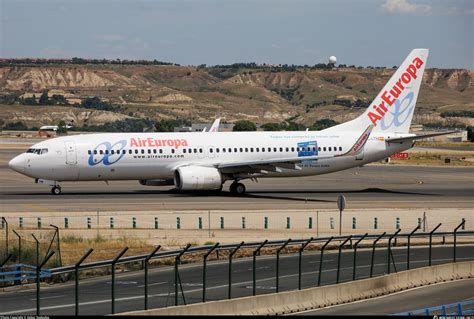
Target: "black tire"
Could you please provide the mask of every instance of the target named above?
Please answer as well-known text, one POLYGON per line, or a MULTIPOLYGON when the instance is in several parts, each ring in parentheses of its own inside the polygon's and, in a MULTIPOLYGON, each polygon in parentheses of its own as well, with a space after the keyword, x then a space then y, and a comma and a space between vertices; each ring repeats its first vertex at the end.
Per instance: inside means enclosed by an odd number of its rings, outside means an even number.
POLYGON ((230 193, 232 194, 236 194, 236 184, 238 183, 232 183, 229 188, 230 193))
POLYGON ((234 191, 236 195, 241 195, 245 194, 246 190, 246 189, 245 185, 241 183, 237 183, 234 188, 236 190, 234 191))
POLYGON ((54 195, 60 195, 61 193, 61 188, 57 186, 55 186, 51 189, 51 193, 54 195))

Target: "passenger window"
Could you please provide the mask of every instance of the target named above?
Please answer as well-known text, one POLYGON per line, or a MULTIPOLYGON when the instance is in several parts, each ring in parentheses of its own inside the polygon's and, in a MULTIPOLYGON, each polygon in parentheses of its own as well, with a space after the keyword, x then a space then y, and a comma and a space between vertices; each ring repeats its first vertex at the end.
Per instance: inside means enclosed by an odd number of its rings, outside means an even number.
POLYGON ((326 147, 323 147, 323 151, 326 151, 326 147))
POLYGON ((197 149, 195 147, 194 152, 195 153, 197 153, 197 149))
POLYGON ((186 149, 183 149, 183 153, 186 153, 186 149))
POLYGON ((273 148, 274 152, 277 152, 277 148, 275 147, 273 148))
POLYGON ((148 149, 148 154, 151 154, 151 149, 148 149))
POLYGON ((300 152, 300 148, 298 146, 296 149, 297 152, 300 152))
POLYGON ((109 154, 109 150, 105 150, 105 154, 109 154))
POLYGON ((216 153, 219 153, 219 148, 216 148, 216 153))
POLYGON ((209 149, 210 153, 213 153, 213 149, 211 148, 209 149))
POLYGON ((200 153, 203 153, 203 149, 201 147, 199 150, 200 153))
POLYGON ((91 150, 88 150, 88 154, 91 155, 92 154, 91 150))
POLYGON ((114 155, 114 150, 111 150, 111 155, 114 155))
POLYGON ((318 151, 321 151, 321 147, 318 147, 318 151))
POLYGON ((245 152, 248 152, 248 148, 245 148, 245 152))
POLYGON ((295 150, 293 146, 291 149, 291 152, 294 152, 295 150))
POLYGON ((231 153, 232 152, 232 148, 228 148, 228 152, 231 153))
POLYGON ((171 150, 172 155, 173 154, 175 153, 175 149, 173 147, 171 150))
POLYGON ((262 151, 263 152, 265 152, 265 148, 263 146, 262 151))
POLYGON ((100 153, 101 155, 104 154, 103 150, 100 150, 100 153))
POLYGON ((226 152, 226 148, 223 148, 223 152, 225 153, 226 152))
POLYGON ((130 148, 129 150, 129 154, 132 154, 132 150, 130 148))
POLYGON ((96 154, 97 154, 97 150, 94 150, 93 153, 96 154))
POLYGON ((328 147, 328 151, 332 151, 332 148, 330 147, 328 147))
POLYGON ((141 149, 141 154, 144 154, 145 152, 145 150, 143 149, 141 149))
POLYGON ((286 148, 286 152, 289 152, 289 148, 287 146, 286 148))
POLYGON ((339 147, 339 151, 342 151, 342 147, 339 147))
POLYGON ((250 151, 253 152, 254 152, 254 148, 250 148, 250 151))
POLYGON ((163 152, 163 150, 161 149, 159 149, 159 153, 162 154, 163 152))
POLYGON ((271 152, 271 147, 268 147, 267 151, 268 149, 268 152, 271 152))
POLYGON ((256 148, 256 152, 259 152, 259 148, 256 148))

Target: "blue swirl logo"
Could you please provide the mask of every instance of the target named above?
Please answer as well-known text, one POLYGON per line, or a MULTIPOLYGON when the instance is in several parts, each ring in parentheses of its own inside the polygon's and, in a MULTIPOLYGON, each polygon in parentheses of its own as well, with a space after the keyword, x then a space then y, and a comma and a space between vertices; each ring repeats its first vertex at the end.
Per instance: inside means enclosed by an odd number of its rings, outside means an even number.
POLYGON ((109 142, 103 142, 99 144, 94 148, 89 156, 88 163, 91 167, 102 163, 105 165, 111 165, 119 161, 125 154, 122 150, 124 149, 127 143, 126 140, 121 140, 113 144, 109 142))
POLYGON ((399 127, 405 123, 411 115, 415 105, 413 104, 414 92, 408 93, 401 102, 398 98, 393 105, 393 112, 388 111, 392 116, 392 122, 387 125, 385 121, 387 117, 387 114, 381 119, 380 124, 382 130, 386 130, 392 126, 399 127), (402 108, 403 104, 406 106, 402 108))

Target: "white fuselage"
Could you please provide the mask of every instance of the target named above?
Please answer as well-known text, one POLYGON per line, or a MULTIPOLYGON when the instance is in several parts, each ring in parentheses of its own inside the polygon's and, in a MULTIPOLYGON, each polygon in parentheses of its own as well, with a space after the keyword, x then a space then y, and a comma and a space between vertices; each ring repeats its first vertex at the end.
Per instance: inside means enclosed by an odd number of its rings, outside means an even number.
MULTIPOLYGON (((303 157, 309 153, 303 153, 309 144, 311 155, 335 155, 347 152, 361 133, 349 131, 343 132, 307 131, 285 132, 228 132, 206 133, 112 133, 66 136, 40 142, 32 146, 29 153, 23 153, 12 160, 9 164, 13 169, 25 175, 35 178, 56 181, 142 180, 171 179, 177 167, 189 165, 207 166, 211 167, 221 163, 242 162, 256 160, 266 160, 299 156, 303 157)), ((303 161, 300 165, 301 169, 284 169, 279 172, 270 172, 257 177, 280 177, 318 175, 346 169, 383 159, 393 154, 412 147, 412 142, 394 143, 386 143, 384 139, 394 134, 374 132, 370 137, 362 153, 357 156, 345 156, 323 159, 303 161)))

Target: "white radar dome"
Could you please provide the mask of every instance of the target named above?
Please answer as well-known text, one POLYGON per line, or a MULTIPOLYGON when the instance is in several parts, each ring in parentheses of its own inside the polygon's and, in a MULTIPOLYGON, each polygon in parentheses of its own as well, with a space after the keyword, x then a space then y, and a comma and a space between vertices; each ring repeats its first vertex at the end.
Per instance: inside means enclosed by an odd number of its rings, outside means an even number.
POLYGON ((337 60, 338 59, 334 56, 330 56, 329 59, 329 63, 332 64, 336 64, 337 60))

